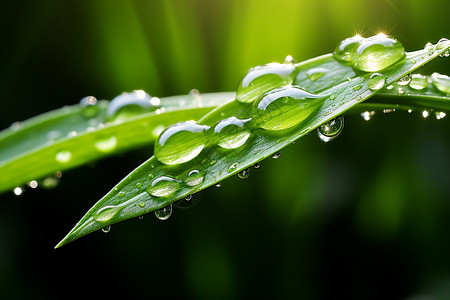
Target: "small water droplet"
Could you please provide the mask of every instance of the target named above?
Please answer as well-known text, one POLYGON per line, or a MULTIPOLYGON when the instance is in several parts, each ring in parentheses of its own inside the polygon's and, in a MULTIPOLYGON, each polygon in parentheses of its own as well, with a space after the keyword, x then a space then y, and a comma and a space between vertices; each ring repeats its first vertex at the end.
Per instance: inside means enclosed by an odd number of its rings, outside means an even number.
POLYGON ((258 101, 254 103, 253 110, 253 121, 261 128, 268 130, 281 130, 290 128, 300 123, 310 116, 313 112, 321 106, 328 95, 319 95, 310 93, 296 86, 282 86, 284 87, 277 88, 263 95, 258 101))
POLYGON ((137 182, 135 186, 138 188, 141 188, 143 186, 142 183, 138 182, 138 184, 137 182))
POLYGON ((423 118, 427 118, 429 116, 429 112, 425 110, 422 112, 422 114, 423 118))
POLYGON ((56 160, 57 161, 61 163, 66 163, 70 161, 72 157, 72 153, 69 151, 61 151, 57 153, 55 158, 56 160))
POLYGON ((102 232, 107 233, 109 233, 111 229, 111 225, 107 225, 109 226, 106 226, 102 228, 102 232))
POLYGON ((362 71, 369 72, 377 72, 390 66, 402 59, 405 55, 405 50, 402 44, 394 38, 386 36, 385 34, 378 34, 363 40, 355 47, 353 49, 351 53, 351 59, 355 68, 362 71))
POLYGON ((97 100, 95 97, 91 96, 87 96, 87 97, 82 98, 79 104, 80 105, 82 109, 82 113, 84 117, 89 118, 95 117, 99 112, 99 108, 97 104, 97 100))
POLYGON ((15 187, 13 191, 13 193, 17 196, 23 195, 22 194, 24 191, 25 190, 21 187, 15 187))
POLYGON ((334 58, 340 61, 346 62, 350 62, 351 60, 351 53, 353 49, 357 47, 360 42, 364 40, 363 36, 358 35, 348 38, 344 39, 336 48, 333 54, 334 58))
POLYGON ((170 126, 161 133, 158 140, 155 144, 154 154, 157 159, 161 162, 168 165, 173 165, 187 162, 198 156, 206 144, 207 139, 203 131, 209 130, 209 126, 197 124, 195 121, 186 121, 170 126))
POLYGON ((259 169, 261 166, 259 162, 256 163, 252 166, 256 169, 259 169))
POLYGON ((445 117, 446 115, 446 113, 444 112, 435 112, 436 119, 439 120, 445 117))
POLYGON ((328 142, 332 140, 338 136, 342 131, 344 126, 344 119, 342 116, 338 116, 338 117, 326 122, 320 126, 319 127, 317 131, 320 139, 325 142, 328 142))
POLYGON ((35 180, 31 180, 33 181, 28 182, 28 184, 27 184, 30 188, 34 189, 38 187, 38 182, 35 180))
POLYGON ((147 192, 151 195, 157 197, 162 197, 167 196, 172 194, 180 188, 180 185, 181 181, 171 177, 167 176, 162 176, 153 180, 151 184, 147 187, 147 192))
POLYGON ((106 137, 99 140, 95 142, 94 146, 98 151, 106 153, 111 151, 115 149, 117 145, 117 140, 116 136, 109 136, 111 137, 106 137))
POLYGON ((334 95, 330 95, 330 99, 329 97, 330 100, 334 100, 336 96, 334 95))
POLYGON ((240 179, 247 179, 250 175, 250 169, 248 168, 246 169, 245 169, 241 171, 237 174, 240 179))
POLYGON ((389 85, 389 87, 388 85, 386 89, 388 90, 392 90, 394 87, 394 85, 389 85))
POLYGON ((140 202, 139 205, 142 209, 143 208, 145 207, 145 202, 140 202))
POLYGON ((385 114, 389 114, 390 113, 395 112, 395 109, 383 109, 383 113, 385 114))
POLYGON ((187 178, 185 179, 185 183, 189 186, 194 187, 192 186, 197 186, 203 183, 204 177, 204 175, 198 170, 193 170, 189 172, 187 178))
POLYGON ((415 90, 422 90, 428 87, 428 79, 426 76, 419 74, 413 74, 410 82, 409 87, 415 90))
POLYGON ((431 42, 427 42, 424 47, 424 50, 434 50, 434 46, 431 42))
POLYGON ((362 85, 357 85, 353 87, 353 90, 356 91, 361 89, 362 85))
POLYGON ((236 101, 247 103, 255 101, 260 95, 282 85, 291 84, 293 83, 296 73, 295 65, 289 64, 270 63, 262 66, 258 66, 249 70, 247 74, 242 78, 238 85, 236 96, 236 101))
POLYGON ((309 80, 313 81, 313 82, 322 77, 327 73, 329 72, 329 70, 325 68, 315 68, 308 70, 306 74, 309 79, 309 80))
POLYGON ((228 167, 227 172, 230 173, 234 172, 237 168, 238 167, 238 163, 234 163, 228 167))
POLYGON ((246 128, 245 124, 252 120, 250 119, 238 119, 235 117, 231 117, 220 121, 214 128, 214 134, 216 139, 219 146, 226 149, 233 149, 238 148, 245 144, 250 135, 250 133, 246 128))
POLYGON ((362 113, 361 112, 361 116, 365 119, 363 120, 369 121, 371 118, 375 113, 374 111, 368 112, 370 111, 366 111, 362 113))
POLYGON ((367 82, 367 84, 370 90, 372 91, 376 91, 382 89, 386 81, 384 75, 380 73, 372 73, 367 82))
POLYGON ((449 76, 440 74, 435 72, 431 76, 431 81, 434 87, 438 90, 443 93, 450 94, 450 78, 449 76))
POLYGON ((282 153, 280 152, 282 151, 279 151, 275 153, 271 156, 273 158, 271 159, 276 159, 280 158, 282 153))
POLYGON ((154 212, 156 217, 160 220, 166 220, 171 216, 172 212, 172 204, 171 204, 167 206, 157 210, 154 212))
POLYGON ((404 76, 397 81, 397 84, 401 86, 405 86, 409 84, 410 84, 410 83, 412 79, 412 78, 411 74, 408 74, 404 76))
POLYGON ((221 184, 223 183, 219 182, 218 183, 214 185, 218 188, 219 188, 223 185, 221 184))
POLYGON ((142 215, 138 217, 141 221, 144 217, 144 215, 142 215))
POLYGON ((360 96, 357 96, 356 100, 358 101, 362 100, 362 96, 358 95, 360 96))
POLYGON ((58 186, 61 178, 62 174, 57 172, 55 175, 52 175, 47 177, 40 181, 40 186, 45 189, 52 189, 58 186))
POLYGON ((283 62, 283 64, 293 65, 295 64, 295 60, 294 59, 291 55, 287 55, 283 62))
POLYGON ((118 195, 118 197, 122 197, 126 194, 123 192, 119 192, 118 195))
POLYGON ((17 130, 21 128, 22 126, 22 122, 15 122, 10 125, 11 130, 17 130))

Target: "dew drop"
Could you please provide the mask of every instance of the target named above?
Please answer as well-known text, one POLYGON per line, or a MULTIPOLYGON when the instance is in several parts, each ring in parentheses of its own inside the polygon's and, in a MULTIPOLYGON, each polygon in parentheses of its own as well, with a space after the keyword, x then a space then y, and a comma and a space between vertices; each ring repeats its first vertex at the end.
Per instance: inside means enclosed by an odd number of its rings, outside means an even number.
POLYGON ((214 133, 216 137, 217 142, 220 147, 227 149, 233 149, 238 148, 245 144, 251 133, 246 129, 245 124, 252 120, 250 119, 238 119, 235 117, 231 117, 220 121, 214 128, 214 133))
POLYGON ((84 117, 89 118, 95 117, 99 112, 99 108, 97 104, 97 100, 95 97, 91 96, 87 96, 87 97, 82 98, 79 104, 80 105, 82 109, 82 113, 84 117))
POLYGON ((371 74, 367 82, 367 84, 370 90, 372 91, 376 91, 382 89, 386 81, 384 75, 379 73, 374 73, 372 74, 371 74))
POLYGON ((429 112, 425 110, 422 112, 422 114, 423 118, 427 118, 429 116, 429 112))
POLYGON ((173 165, 187 162, 198 156, 205 146, 207 139, 203 131, 209 130, 209 126, 197 124, 195 121, 186 121, 170 126, 162 132, 155 144, 154 156, 161 162, 168 165, 173 165))
POLYGON ((415 90, 422 90, 428 87, 428 79, 426 76, 419 74, 413 74, 410 82, 409 87, 415 90))
POLYGON ((258 66, 249 70, 247 74, 242 78, 237 87, 236 100, 246 103, 253 102, 262 94, 282 85, 292 84, 296 74, 296 68, 291 64, 270 63, 262 66, 258 66))
POLYGON ((342 131, 344 126, 344 119, 341 115, 321 125, 318 129, 318 135, 321 140, 325 142, 328 142, 332 140, 338 136, 342 131))
POLYGON ((322 77, 328 72, 329 72, 329 70, 325 68, 314 68, 309 70, 308 70, 306 74, 309 80, 313 81, 313 82, 322 77))
POLYGON ((259 162, 256 163, 252 166, 256 169, 259 169, 261 166, 259 162))
POLYGON ((443 93, 449 94, 450 92, 450 78, 449 76, 440 74, 435 72, 431 76, 431 81, 434 87, 438 90, 443 93))
POLYGON ((445 117, 446 115, 446 113, 444 112, 436 112, 435 115, 437 120, 439 120, 445 117))
POLYGON ((353 90, 356 91, 360 90, 362 87, 362 85, 357 85, 353 87, 353 90))
POLYGON ((181 181, 171 177, 167 176, 161 176, 152 181, 152 182, 147 188, 147 192, 151 195, 156 197, 160 197, 167 196, 172 194, 180 188, 180 185, 181 181))
POLYGON ((203 183, 204 177, 204 175, 198 170, 193 170, 189 172, 186 179, 185 178, 185 183, 189 186, 194 187, 192 186, 197 186, 203 183))
POLYGON ((378 35, 370 37, 361 41, 356 48, 355 46, 351 53, 351 59, 355 68, 362 71, 369 72, 376 72, 386 68, 397 62, 405 56, 405 51, 403 45, 395 39, 379 33, 378 35))
POLYGON ((283 62, 283 64, 292 65, 296 64, 295 63, 295 60, 294 59, 291 55, 287 55, 283 62))
POLYGON ((22 187, 15 187, 13 191, 13 193, 17 196, 19 196, 23 194, 24 190, 22 187))
POLYGON ((139 207, 144 208, 145 206, 145 202, 140 202, 139 205, 139 207))
POLYGON ((215 187, 220 188, 222 185, 222 183, 220 182, 216 184, 215 183, 215 187))
POLYGON ((246 169, 245 169, 239 172, 237 175, 240 179, 247 179, 250 175, 250 169, 248 168, 246 169))
POLYGON ((228 167, 227 172, 230 173, 234 172, 237 168, 238 167, 238 163, 234 163, 228 167))
POLYGON ((279 151, 275 153, 271 156, 273 158, 271 159, 276 159, 280 158, 282 153, 280 152, 282 151, 279 151))
POLYGON ((114 205, 109 205, 111 206, 106 206, 98 210, 94 216, 93 217, 96 221, 103 222, 105 222, 111 220, 116 214, 122 210, 122 206, 114 205))
POLYGON ((141 188, 143 186, 142 183, 138 182, 138 184, 137 182, 135 186, 138 188, 141 188))
MULTIPOLYGON (((449 48, 450 46, 450 40, 449 40, 446 38, 441 38, 436 45, 436 50, 441 50, 445 48, 449 48)), ((448 52, 447 51, 443 53, 439 56, 446 57, 448 57, 450 54, 450 52, 448 55, 444 55, 448 52)))
POLYGON ((106 226, 101 229, 103 233, 109 233, 111 229, 111 225, 107 225, 109 226, 106 226))
POLYGON ((35 180, 31 180, 33 181, 28 182, 28 184, 27 184, 30 188, 34 189, 38 187, 38 182, 35 180))
POLYGON ((154 212, 156 217, 160 220, 166 220, 171 216, 172 212, 172 204, 171 204, 167 206, 157 210, 154 212))
POLYGON ((117 139, 115 136, 111 136, 109 137, 103 138, 97 141, 94 145, 97 150, 104 153, 109 152, 115 149, 117 145, 117 139))
POLYGON ((406 86, 411 83, 412 78, 411 74, 408 74, 404 76, 397 81, 397 84, 401 86, 406 86))
POLYGON ((337 60, 345 62, 348 62, 352 60, 351 55, 352 50, 357 47, 359 43, 363 41, 364 39, 363 37, 359 35, 355 35, 355 36, 348 38, 344 39, 336 48, 333 54, 333 57, 337 60))
POLYGON ((130 93, 123 93, 112 100, 109 104, 106 110, 106 117, 111 121, 121 121, 129 117, 134 116, 137 114, 150 109, 154 107, 151 102, 152 98, 151 96, 142 90, 136 90, 130 93))
POLYGON ((55 158, 56 160, 57 161, 61 163, 66 163, 70 161, 72 157, 72 153, 69 151, 61 151, 57 153, 55 158))
POLYGON ((283 130, 294 126, 300 123, 310 116, 312 113, 322 105, 323 101, 327 96, 313 94, 306 91, 299 87, 293 86, 284 86, 273 90, 265 94, 257 101, 253 104, 253 121, 260 127, 267 130, 283 130))
POLYGON ((361 112, 361 116, 365 119, 363 120, 369 121, 371 118, 375 113, 374 111, 366 111, 362 113, 361 112))
POLYGON ((118 195, 118 197, 122 197, 126 194, 123 192, 119 192, 118 195))

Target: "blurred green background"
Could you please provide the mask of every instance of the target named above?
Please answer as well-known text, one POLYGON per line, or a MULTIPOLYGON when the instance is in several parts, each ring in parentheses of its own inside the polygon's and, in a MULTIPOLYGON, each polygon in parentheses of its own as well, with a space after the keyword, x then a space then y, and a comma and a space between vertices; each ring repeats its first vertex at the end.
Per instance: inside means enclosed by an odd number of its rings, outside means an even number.
MULTIPOLYGON (((57 250, 52 249, 91 206, 122 178, 152 154, 151 146, 64 173, 59 187, 53 190, 28 189, 20 198, 10 193, 0 195, 0 299, 51 299, 93 297, 220 299, 272 298, 277 299, 450 299, 450 189, 449 178, 450 128, 448 119, 422 118, 420 112, 377 113, 368 123, 358 115, 347 115, 344 132, 335 140, 325 145, 312 133, 285 149, 280 159, 267 161, 246 180, 234 178, 224 181, 222 188, 211 188, 201 193, 198 205, 190 210, 176 210, 168 221, 159 221, 152 215, 114 225, 110 233, 97 232, 57 250)), ((124 91, 143 89, 152 95, 160 97, 188 93, 193 87, 203 92, 234 91, 239 79, 250 67, 274 61, 281 62, 289 53, 298 61, 334 51, 339 41, 358 32, 368 37, 382 31, 399 39, 408 51, 420 49, 429 41, 435 43, 442 37, 450 38, 449 1, 402 0, 343 1, 245 0, 70 1, 43 0, 25 2, 1 1, 1 66, 0 70, 1 108, 0 128, 59 107, 77 103, 83 96, 92 95, 100 99, 110 99, 124 91)), ((441 57, 421 70, 426 74, 436 71, 450 75, 450 60, 441 57)))

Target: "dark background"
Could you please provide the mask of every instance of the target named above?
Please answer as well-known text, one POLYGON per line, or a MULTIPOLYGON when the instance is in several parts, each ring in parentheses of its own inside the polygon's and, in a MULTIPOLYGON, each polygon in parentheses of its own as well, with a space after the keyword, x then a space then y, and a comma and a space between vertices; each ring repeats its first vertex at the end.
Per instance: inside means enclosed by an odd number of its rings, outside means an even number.
MULTIPOLYGON (((59 249, 53 249, 89 208, 120 180, 152 154, 151 146, 64 173, 59 186, 52 190, 28 189, 19 198, 12 193, 0 194, 0 299, 49 299, 121 296, 131 298, 243 299, 257 297, 279 299, 450 299, 450 183, 448 170, 450 166, 449 119, 422 118, 421 112, 397 112, 389 114, 378 113, 368 122, 358 115, 346 115, 344 132, 335 140, 325 144, 312 133, 284 150, 280 159, 267 161, 246 180, 231 177, 219 188, 211 188, 201 193, 198 205, 190 210, 175 210, 169 221, 159 221, 152 215, 114 225, 109 233, 96 232, 59 249)), ((1 47, 0 87, 1 91, 0 128, 62 106, 75 104, 84 96, 93 95, 100 99, 110 99, 124 91, 143 89, 152 95, 161 97, 186 93, 193 88, 205 92, 232 91, 247 68, 273 61, 281 62, 289 53, 298 61, 333 51, 341 39, 360 33, 367 37, 382 31, 399 39, 408 51, 420 49, 428 42, 436 43, 442 36, 450 38, 448 1, 333 1, 256 0, 76 1, 41 0, 34 2, 2 1, 0 5, 1 47)), ((421 70, 425 75, 436 71, 450 75, 450 59, 439 58, 421 70)))

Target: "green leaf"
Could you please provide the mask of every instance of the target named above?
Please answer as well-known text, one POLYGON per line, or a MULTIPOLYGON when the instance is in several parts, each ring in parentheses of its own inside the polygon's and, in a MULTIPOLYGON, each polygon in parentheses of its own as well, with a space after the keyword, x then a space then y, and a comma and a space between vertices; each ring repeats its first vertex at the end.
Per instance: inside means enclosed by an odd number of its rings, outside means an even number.
MULTIPOLYGON (((224 149, 214 146, 210 146, 203 150, 199 156, 192 160, 178 165, 165 165, 153 157, 134 170, 93 206, 57 246, 58 247, 103 227, 166 207, 176 201, 213 185, 248 168, 258 162, 272 155, 322 124, 342 114, 346 111, 373 96, 375 92, 369 89, 368 84, 371 73, 356 71, 351 67, 340 63, 328 54, 297 64, 298 73, 294 83, 311 92, 327 95, 322 105, 305 120, 298 125, 281 131, 271 131, 258 128, 252 130, 250 137, 244 145, 236 149, 224 149), (163 182, 160 195, 152 196, 147 192, 147 188, 158 185, 163 182), (314 80, 309 79, 314 69, 319 70, 327 69, 324 74, 314 80), (198 184, 192 185, 187 184, 194 173, 198 184)), ((383 86, 389 86, 441 54, 449 47, 447 43, 444 49, 435 50, 435 47, 405 54, 406 57, 394 65, 379 72, 386 78, 383 86)), ((198 123, 211 126, 224 119, 233 116, 241 118, 249 115, 252 103, 243 103, 236 101, 231 101, 213 110, 201 119, 198 123)))
POLYGON ((160 110, 141 113, 135 113, 117 122, 107 122, 106 113, 109 101, 99 101, 95 106, 87 107, 76 105, 65 107, 46 113, 23 122, 18 122, 0 133, 0 193, 11 189, 32 180, 40 179, 53 174, 58 171, 64 171, 100 158, 152 143, 161 130, 168 125, 181 120, 198 119, 213 108, 233 98, 234 93, 223 93, 219 95, 214 94, 190 95, 162 98, 160 110))

